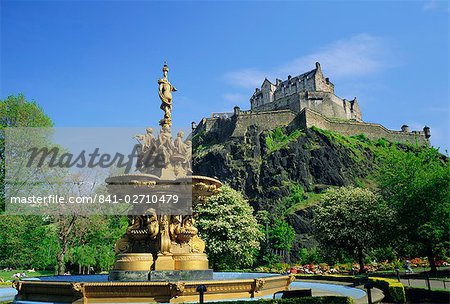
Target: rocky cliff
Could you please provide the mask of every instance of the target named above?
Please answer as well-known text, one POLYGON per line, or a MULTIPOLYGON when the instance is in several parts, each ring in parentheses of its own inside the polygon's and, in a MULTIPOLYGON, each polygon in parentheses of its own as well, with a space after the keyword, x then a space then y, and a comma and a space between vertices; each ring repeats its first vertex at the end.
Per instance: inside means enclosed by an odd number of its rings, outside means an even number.
POLYGON ((271 212, 277 212, 289 196, 293 187, 303 188, 304 195, 285 206, 283 213, 286 219, 295 229, 299 237, 300 242, 307 246, 309 241, 311 212, 311 207, 315 205, 323 189, 328 187, 362 183, 370 173, 379 148, 390 143, 383 140, 376 142, 370 141, 362 135, 351 137, 347 137, 334 133, 314 128, 303 130, 295 130, 279 127, 273 130, 260 130, 255 126, 249 126, 243 137, 236 138, 230 137, 230 132, 194 132, 192 140, 194 149, 193 166, 195 173, 218 178, 232 187, 243 192, 256 210, 267 210, 271 212))

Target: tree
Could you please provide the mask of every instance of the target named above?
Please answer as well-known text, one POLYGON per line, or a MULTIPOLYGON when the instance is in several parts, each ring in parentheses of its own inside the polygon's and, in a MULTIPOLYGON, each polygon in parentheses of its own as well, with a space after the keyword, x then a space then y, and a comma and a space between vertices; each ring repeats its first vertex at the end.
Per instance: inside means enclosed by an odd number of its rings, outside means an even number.
MULTIPOLYGON (((44 268, 53 265, 53 258, 57 247, 54 230, 40 217, 36 216, 11 216, 1 215, 0 222, 0 264, 9 266, 22 267, 27 267, 31 266, 35 267, 44 268)), ((0 214, 4 211, 5 204, 4 200, 5 196, 5 128, 24 127, 51 127, 53 124, 51 120, 35 102, 30 102, 25 99, 24 95, 20 94, 16 96, 12 95, 3 100, 0 100, 0 214)))
POLYGON ((108 271, 113 265, 115 260, 114 245, 115 241, 120 238, 128 223, 126 216, 105 216, 95 215, 87 217, 79 217, 75 223, 74 227, 74 231, 71 237, 71 247, 68 252, 68 260, 72 263, 78 266, 78 273, 83 274, 89 273, 89 268, 92 267, 98 270, 104 270, 108 271))
POLYGON ((448 159, 433 148, 423 148, 418 150, 406 152, 394 149, 385 155, 377 178, 381 192, 385 199, 396 212, 396 230, 398 238, 404 240, 403 247, 415 247, 418 254, 426 254, 432 271, 436 271, 436 266, 434 258, 436 251, 442 248, 449 248, 450 240, 450 168, 448 159))
POLYGON ((271 248, 276 249, 284 250, 289 253, 292 247, 295 240, 295 232, 294 228, 282 219, 278 218, 275 218, 272 224, 269 229, 269 240, 271 248))
POLYGON ((240 193, 227 186, 223 186, 220 193, 209 198, 206 203, 199 204, 195 207, 195 211, 198 212, 198 227, 200 235, 205 241, 209 259, 214 269, 221 270, 252 266, 256 259, 262 237, 261 229, 254 216, 252 208, 240 193))
POLYGON ((0 265, 9 267, 22 268, 34 267, 40 269, 44 269, 54 265, 54 259, 55 255, 58 250, 58 245, 56 239, 56 234, 53 226, 45 222, 41 217, 33 216, 14 216, 0 215, 0 265))
POLYGON ((22 94, 15 96, 13 95, 9 96, 4 100, 0 100, 0 176, 0 212, 4 211, 4 196, 5 186, 4 182, 5 176, 5 138, 4 129, 10 127, 49 127, 53 126, 53 122, 35 102, 28 102, 22 94))
POLYGON ((320 205, 316 208, 313 221, 315 228, 315 236, 319 243, 326 248, 341 250, 349 254, 356 254, 360 268, 360 272, 364 272, 364 255, 365 251, 375 248, 383 240, 384 232, 388 231, 387 226, 392 217, 392 212, 387 206, 380 196, 366 189, 349 187, 343 187, 341 188, 328 190, 323 197, 320 205))

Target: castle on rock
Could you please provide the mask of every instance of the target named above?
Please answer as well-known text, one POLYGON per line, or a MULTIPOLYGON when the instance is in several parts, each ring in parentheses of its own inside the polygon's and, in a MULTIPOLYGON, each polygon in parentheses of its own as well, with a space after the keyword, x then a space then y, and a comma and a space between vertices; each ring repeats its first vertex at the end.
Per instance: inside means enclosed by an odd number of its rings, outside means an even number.
POLYGON ((316 68, 310 71, 294 77, 290 75, 283 81, 277 78, 275 84, 271 83, 267 78, 262 82, 261 89, 257 88, 250 99, 251 107, 251 111, 269 111, 285 109, 289 109, 297 113, 306 108, 312 109, 326 116, 361 121, 362 117, 360 109, 356 97, 352 100, 342 99, 335 95, 334 90, 334 84, 330 82, 329 78, 324 77, 320 64, 317 61, 316 68))
POLYGON ((314 126, 322 129, 334 131, 349 136, 364 134, 370 139, 378 139, 383 138, 392 142, 409 143, 429 146, 430 128, 425 126, 422 131, 410 131, 407 125, 402 125, 400 130, 390 130, 379 124, 362 121, 362 113, 356 97, 350 100, 340 98, 335 94, 334 85, 323 73, 319 62, 317 62, 314 69, 294 77, 290 75, 284 80, 276 79, 275 84, 265 78, 260 88, 256 88, 250 99, 250 110, 242 110, 237 106, 232 113, 212 113, 211 117, 203 119, 198 125, 193 122, 194 135, 200 132, 212 132, 233 137, 244 137, 248 128, 252 126, 262 130, 271 130, 279 126, 295 128, 309 128, 314 126))

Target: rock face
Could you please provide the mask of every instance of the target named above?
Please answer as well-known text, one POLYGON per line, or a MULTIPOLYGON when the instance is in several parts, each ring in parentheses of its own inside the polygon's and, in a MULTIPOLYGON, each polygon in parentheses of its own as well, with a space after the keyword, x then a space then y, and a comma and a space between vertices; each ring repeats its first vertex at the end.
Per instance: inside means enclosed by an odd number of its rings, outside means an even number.
MULTIPOLYGON (((326 136, 314 130, 309 129, 304 131, 296 140, 289 142, 275 151, 271 151, 267 145, 267 137, 270 131, 259 132, 254 128, 248 128, 244 138, 223 138, 217 137, 212 134, 203 134, 194 139, 193 169, 195 173, 215 177, 227 183, 232 187, 243 192, 257 210, 262 209, 270 210, 277 200, 287 195, 286 186, 287 181, 298 183, 307 191, 314 191, 323 186, 339 186, 351 184, 367 174, 368 167, 361 164, 361 159, 352 158, 352 151, 347 149, 332 141, 326 136)), ((367 163, 372 158, 370 153, 367 153, 367 163)))
MULTIPOLYGON (((274 130, 268 131, 261 131, 255 126, 249 126, 246 131, 244 137, 234 138, 229 136, 230 132, 215 133, 211 132, 194 133, 193 140, 194 151, 193 158, 193 168, 195 173, 217 178, 244 193, 255 210, 263 210, 274 211, 284 198, 288 196, 292 184, 301 185, 305 191, 312 193, 317 192, 330 186, 340 186, 352 184, 365 177, 370 169, 373 158, 371 151, 358 150, 358 158, 352 149, 335 141, 318 129, 297 130, 296 136, 279 141, 275 146, 270 144, 268 137, 273 137, 274 130)), ((310 222, 312 213, 310 208, 302 208, 288 214, 287 219, 302 239, 303 245, 308 245, 311 226, 310 222)), ((279 131, 288 135, 294 131, 285 129, 279 131)))

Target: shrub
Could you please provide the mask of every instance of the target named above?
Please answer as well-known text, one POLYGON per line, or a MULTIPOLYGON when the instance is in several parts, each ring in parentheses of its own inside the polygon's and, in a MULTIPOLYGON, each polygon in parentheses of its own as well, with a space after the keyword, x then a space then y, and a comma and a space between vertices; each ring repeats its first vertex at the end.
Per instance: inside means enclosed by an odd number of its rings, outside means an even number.
POLYGON ((385 295, 385 299, 387 302, 398 303, 406 303, 406 297, 404 287, 401 283, 394 279, 381 278, 377 277, 372 277, 368 280, 373 283, 375 287, 381 289, 385 295))
POLYGON ((0 282, 0 288, 3 287, 11 287, 12 286, 12 282, 0 282))

